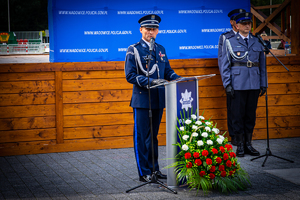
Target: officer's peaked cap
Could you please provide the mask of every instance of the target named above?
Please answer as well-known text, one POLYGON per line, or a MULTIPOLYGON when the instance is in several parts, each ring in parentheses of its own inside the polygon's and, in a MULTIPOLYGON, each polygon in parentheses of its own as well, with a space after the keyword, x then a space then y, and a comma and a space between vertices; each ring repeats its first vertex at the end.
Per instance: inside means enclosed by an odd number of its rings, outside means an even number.
POLYGON ((149 15, 143 16, 143 17, 139 19, 138 24, 139 22, 141 27, 152 28, 158 28, 159 26, 160 21, 161 23, 161 18, 157 15, 156 15, 152 14, 154 15, 149 15))
POLYGON ((228 13, 228 18, 229 16, 230 20, 234 20, 234 17, 239 14, 247 11, 243 9, 235 9, 233 10, 228 13))
POLYGON ((252 22, 252 13, 246 12, 242 13, 241 13, 235 16, 234 21, 235 19, 236 23, 252 22))

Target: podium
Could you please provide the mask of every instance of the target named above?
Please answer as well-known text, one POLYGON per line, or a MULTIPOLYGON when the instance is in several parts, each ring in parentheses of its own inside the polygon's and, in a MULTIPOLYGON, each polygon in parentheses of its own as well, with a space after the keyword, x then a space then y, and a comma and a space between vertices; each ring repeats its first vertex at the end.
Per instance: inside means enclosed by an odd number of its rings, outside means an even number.
MULTIPOLYGON (((167 166, 173 164, 175 159, 171 159, 177 155, 177 146, 172 145, 177 143, 178 139, 177 132, 177 118, 181 119, 180 113, 184 112, 189 114, 189 116, 185 116, 190 119, 190 115, 193 114, 197 113, 197 117, 199 117, 199 102, 198 85, 198 81, 215 76, 217 74, 210 74, 208 75, 197 76, 189 77, 183 77, 163 84, 165 87, 166 114, 166 150, 167 166)), ((167 168, 167 183, 168 187, 177 187, 176 175, 173 168, 167 168)))

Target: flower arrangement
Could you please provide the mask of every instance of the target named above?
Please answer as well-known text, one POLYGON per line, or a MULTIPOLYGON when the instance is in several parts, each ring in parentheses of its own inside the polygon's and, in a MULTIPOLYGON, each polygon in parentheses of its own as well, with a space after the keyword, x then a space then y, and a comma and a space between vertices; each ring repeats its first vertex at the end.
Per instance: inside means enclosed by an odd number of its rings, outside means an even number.
POLYGON ((250 182, 247 172, 242 169, 230 144, 228 144, 228 139, 224 137, 226 131, 223 135, 219 135, 219 130, 210 119, 206 120, 202 115, 198 117, 194 114, 192 114, 189 120, 185 116, 180 120, 178 120, 179 126, 177 128, 180 141, 176 144, 173 144, 180 148, 180 152, 176 156, 176 162, 167 167, 169 168, 174 167, 177 177, 177 181, 187 185, 192 188, 197 188, 198 192, 201 187, 204 192, 206 192, 211 189, 217 189, 222 192, 226 193, 234 191, 236 192, 239 189, 244 190, 250 182))

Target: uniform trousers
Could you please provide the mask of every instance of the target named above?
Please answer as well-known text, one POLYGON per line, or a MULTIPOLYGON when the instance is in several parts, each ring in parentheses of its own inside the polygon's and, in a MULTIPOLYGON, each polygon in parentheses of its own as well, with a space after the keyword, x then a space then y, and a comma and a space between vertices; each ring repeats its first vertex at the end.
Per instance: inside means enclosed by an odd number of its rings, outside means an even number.
MULTIPOLYGON (((149 113, 149 109, 141 108, 133 108, 134 116, 134 149, 136 160, 139 176, 149 175, 152 174, 153 169, 152 160, 152 152, 151 137, 150 124, 149 113)), ((160 124, 163 112, 163 109, 152 109, 152 113, 153 135, 154 157, 155 171, 159 171, 158 158, 158 141, 157 137, 160 124)))
POLYGON ((255 126, 256 116, 256 111, 259 94, 260 90, 235 90, 234 93, 234 98, 231 99, 231 112, 233 131, 235 135, 239 134, 243 134, 252 133, 255 126))

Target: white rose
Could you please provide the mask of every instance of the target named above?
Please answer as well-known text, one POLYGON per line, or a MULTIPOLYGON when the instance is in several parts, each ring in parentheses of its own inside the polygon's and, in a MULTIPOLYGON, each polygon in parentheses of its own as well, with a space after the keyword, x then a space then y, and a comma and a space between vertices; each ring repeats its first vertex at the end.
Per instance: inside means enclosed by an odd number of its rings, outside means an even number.
POLYGON ((203 123, 200 121, 196 121, 195 124, 197 125, 201 125, 203 123))
POLYGON ((197 145, 200 146, 204 145, 203 144, 203 142, 204 141, 201 140, 197 141, 197 145))
POLYGON ((192 113, 191 118, 195 120, 196 118, 197 120, 197 116, 193 114, 192 113))
POLYGON ((211 131, 210 127, 205 127, 205 130, 209 132, 211 132, 211 131))
POLYGON ((223 140, 220 138, 218 138, 217 141, 220 145, 221 144, 223 143, 223 140))
POLYGON ((192 135, 193 137, 197 137, 198 135, 198 133, 197 132, 193 132, 192 135))
POLYGON ((207 140, 207 144, 209 145, 213 145, 213 141, 211 140, 207 140))
POLYGON ((199 119, 204 120, 205 118, 203 116, 199 116, 199 119))
POLYGON ((220 132, 218 128, 214 128, 211 130, 217 134, 220 132))
POLYGON ((201 135, 201 136, 206 138, 207 136, 208 138, 208 133, 207 132, 203 132, 201 135))
POLYGON ((190 148, 185 144, 182 146, 182 148, 185 152, 186 151, 190 148))
POLYGON ((204 123, 208 126, 212 124, 210 122, 206 122, 204 123))
POLYGON ((180 130, 183 131, 184 131, 184 127, 180 127, 180 130))
POLYGON ((192 121, 188 119, 188 120, 185 121, 185 125, 186 123, 187 125, 191 123, 192 121))
POLYGON ((226 139, 221 135, 218 136, 218 137, 223 140, 226 139))
POLYGON ((195 124, 194 126, 193 124, 192 129, 196 129, 195 130, 198 128, 195 124))
POLYGON ((184 135, 182 138, 185 140, 186 140, 190 137, 188 135, 184 135))

